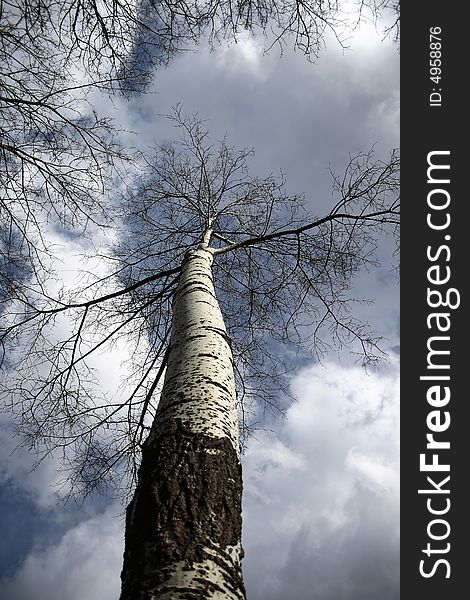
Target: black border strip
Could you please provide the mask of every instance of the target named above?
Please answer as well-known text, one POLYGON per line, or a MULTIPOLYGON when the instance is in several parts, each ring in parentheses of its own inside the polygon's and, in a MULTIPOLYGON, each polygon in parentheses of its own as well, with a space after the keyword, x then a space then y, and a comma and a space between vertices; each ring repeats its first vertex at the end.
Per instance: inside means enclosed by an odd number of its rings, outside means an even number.
POLYGON ((470 567, 467 563, 470 503, 467 481, 470 436, 469 395, 465 385, 465 374, 470 371, 467 344, 470 328, 465 318, 470 254, 467 242, 470 238, 467 216, 470 199, 464 184, 468 172, 466 138, 470 133, 467 115, 469 109, 464 90, 468 76, 467 27, 464 16, 455 3, 431 0, 425 3, 409 2, 401 8, 401 144, 402 148, 401 313, 401 599, 451 600, 464 597, 470 567), (430 60, 441 59, 439 80, 431 82, 430 60), (440 449, 427 448, 427 434, 433 434, 433 440, 445 443, 440 449), (420 454, 425 454, 424 464, 439 463, 435 471, 420 469, 420 454), (439 39, 440 56, 431 54, 438 40, 430 38, 431 28, 439 39), (430 164, 449 166, 448 170, 437 167, 426 173, 430 164), (444 350, 450 354, 432 354, 436 350, 444 350), (437 376, 448 376, 449 380, 437 380, 437 376), (450 449, 443 447, 448 440, 450 449))

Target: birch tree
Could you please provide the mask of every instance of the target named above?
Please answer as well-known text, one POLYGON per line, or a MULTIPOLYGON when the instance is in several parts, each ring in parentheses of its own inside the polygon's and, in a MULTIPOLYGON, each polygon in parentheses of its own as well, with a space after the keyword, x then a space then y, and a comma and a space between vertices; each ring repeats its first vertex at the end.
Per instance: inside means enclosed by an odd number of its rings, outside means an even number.
POLYGON ((121 600, 195 598, 243 599, 245 595, 242 577, 240 435, 250 430, 249 406, 258 401, 261 411, 282 412, 288 401, 289 356, 322 357, 333 348, 350 348, 365 365, 379 358, 378 338, 355 317, 352 309, 359 300, 348 293, 357 274, 374 263, 377 240, 397 229, 399 212, 398 157, 394 151, 386 162, 375 158, 372 151, 352 157, 341 177, 332 173, 334 201, 326 215, 315 215, 315 199, 288 194, 283 174, 259 178, 249 172, 250 150, 235 150, 226 139, 214 143, 199 116, 185 116, 178 107, 170 117, 181 137, 158 146, 145 174, 121 199, 121 234, 112 251, 100 258, 110 266, 104 275, 89 274, 90 282, 78 291, 64 291, 55 299, 38 287, 11 299, 1 336, 3 348, 9 348, 3 395, 25 445, 37 453, 61 452, 72 490, 86 493, 112 485, 133 494, 127 512, 121 600), (130 359, 125 375, 128 385, 120 395, 108 397, 93 370, 93 356, 123 341, 130 359))

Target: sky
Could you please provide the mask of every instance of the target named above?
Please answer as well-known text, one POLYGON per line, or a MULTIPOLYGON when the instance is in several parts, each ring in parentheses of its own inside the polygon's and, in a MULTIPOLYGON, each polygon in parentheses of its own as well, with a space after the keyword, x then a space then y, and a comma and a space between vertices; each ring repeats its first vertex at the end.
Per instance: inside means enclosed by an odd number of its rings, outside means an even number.
MULTIPOLYGON (((376 298, 375 306, 361 309, 360 316, 369 321, 384 338, 382 345, 390 357, 378 370, 365 372, 348 357, 329 356, 323 364, 304 365, 292 376, 291 389, 296 398, 283 421, 271 421, 251 439, 243 457, 244 481, 243 518, 244 569, 248 600, 354 600, 399 599, 398 286, 395 272, 389 266, 361 275, 356 284, 359 295, 376 298)), ((157 73, 148 94, 128 101, 96 99, 98 109, 112 115, 129 133, 129 142, 143 148, 172 134, 167 121, 161 117, 177 102, 182 102, 186 112, 200 112, 216 139, 227 133, 234 146, 255 148, 254 170, 261 176, 283 169, 291 192, 303 192, 318 213, 324 212, 331 201, 329 166, 341 171, 350 155, 374 147, 383 158, 399 142, 399 57, 397 47, 370 27, 363 27, 350 41, 350 49, 344 53, 333 41, 313 65, 301 53, 286 50, 281 58, 275 49, 266 56, 262 41, 244 38, 238 44, 210 51, 202 45, 198 52, 177 56, 168 68, 157 73)), ((63 504, 57 465, 51 457, 32 470, 35 458, 15 449, 2 416, 0 432, 0 596, 5 600, 79 600, 118 600, 123 547, 123 506, 115 501, 95 497, 80 504, 63 504)), ((116 355, 102 373, 103 385, 112 385, 116 355)), ((73 270, 74 240, 62 240, 69 267, 73 270)), ((385 257, 391 252, 389 241, 377 250, 385 257)))

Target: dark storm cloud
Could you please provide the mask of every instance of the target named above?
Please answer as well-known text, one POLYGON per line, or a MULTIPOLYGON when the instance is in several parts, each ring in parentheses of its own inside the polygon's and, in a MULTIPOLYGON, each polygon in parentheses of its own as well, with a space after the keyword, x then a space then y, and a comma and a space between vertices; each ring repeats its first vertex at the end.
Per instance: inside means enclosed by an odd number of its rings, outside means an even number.
POLYGON ((331 51, 323 55, 317 64, 310 64, 301 55, 287 52, 281 59, 274 53, 264 56, 262 46, 249 39, 214 54, 203 48, 197 55, 180 56, 174 60, 170 69, 157 74, 154 85, 155 94, 150 94, 138 102, 138 112, 131 116, 130 127, 138 131, 140 142, 152 143, 153 138, 172 134, 168 127, 157 115, 168 113, 176 101, 183 102, 186 112, 197 111, 206 120, 214 138, 228 132, 230 142, 239 147, 254 147, 256 151, 256 168, 263 172, 281 169, 286 172, 292 189, 297 192, 305 192, 314 202, 329 202, 330 182, 327 172, 329 164, 341 168, 345 163, 349 154, 367 150, 376 142, 383 152, 398 144, 398 63, 396 49, 391 45, 378 46, 369 51, 367 44, 344 53, 333 46, 331 51))

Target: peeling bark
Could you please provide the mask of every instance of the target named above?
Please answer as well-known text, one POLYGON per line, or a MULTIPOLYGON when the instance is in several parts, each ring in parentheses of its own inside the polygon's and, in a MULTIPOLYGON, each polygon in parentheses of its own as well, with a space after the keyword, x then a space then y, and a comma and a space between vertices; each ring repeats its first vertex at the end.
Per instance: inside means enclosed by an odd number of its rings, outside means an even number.
POLYGON ((245 599, 241 568, 241 505, 242 485, 232 357, 228 338, 213 287, 211 267, 213 257, 210 250, 202 248, 186 256, 174 301, 171 345, 162 395, 150 436, 144 446, 138 484, 135 495, 127 510, 126 535, 121 600, 245 599))

